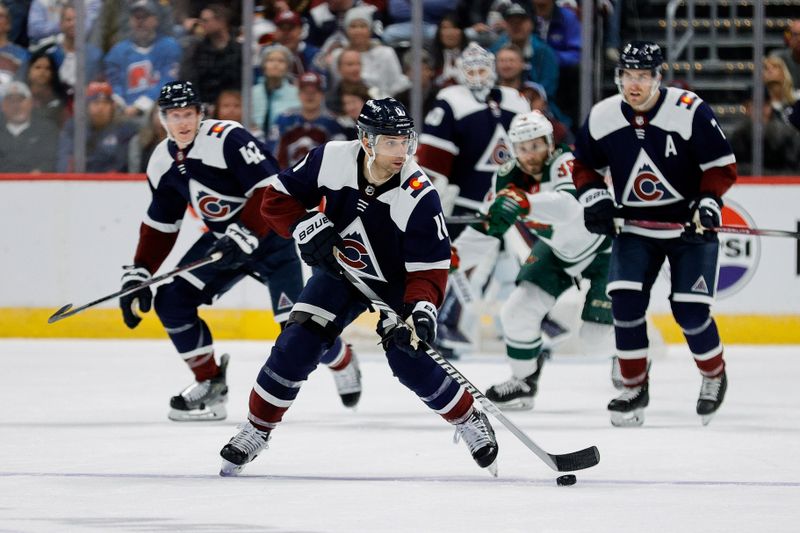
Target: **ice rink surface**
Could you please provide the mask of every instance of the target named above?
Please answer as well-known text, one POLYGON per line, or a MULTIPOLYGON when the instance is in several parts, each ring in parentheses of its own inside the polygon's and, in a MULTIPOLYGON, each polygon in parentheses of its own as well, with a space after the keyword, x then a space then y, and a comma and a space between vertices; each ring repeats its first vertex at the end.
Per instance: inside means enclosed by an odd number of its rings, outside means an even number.
MULTIPOLYGON (((577 485, 558 488, 555 474, 494 419, 500 447, 498 479, 476 467, 463 443, 452 444, 453 430, 396 381, 379 353, 359 352, 365 388, 357 412, 342 408, 328 369, 320 368, 311 377, 266 450, 237 478, 219 478, 219 451, 245 417, 249 390, 268 351, 267 344, 219 342, 217 350, 231 353, 229 420, 210 423, 175 423, 167 420, 168 400, 192 379, 167 341, 1 341, 0 531, 159 532, 185 531, 346 532, 399 531, 428 532, 701 532, 800 532, 800 347, 728 347, 729 388, 725 403, 711 424, 704 428, 694 410, 701 380, 685 347, 674 347, 653 362, 650 399, 644 428, 611 428, 604 405, 616 394, 610 384, 608 360, 557 355, 544 369, 534 411, 507 413, 539 446, 556 454, 595 444, 601 451, 600 465, 577 474, 577 485)), ((500 356, 475 356, 454 364, 481 389, 508 377, 508 369, 500 356)))

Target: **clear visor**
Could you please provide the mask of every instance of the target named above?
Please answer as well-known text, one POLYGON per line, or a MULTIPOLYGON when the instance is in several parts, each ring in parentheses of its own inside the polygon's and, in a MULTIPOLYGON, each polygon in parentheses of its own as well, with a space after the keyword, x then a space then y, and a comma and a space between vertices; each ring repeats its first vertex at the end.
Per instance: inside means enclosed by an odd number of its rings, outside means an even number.
POLYGON ((376 155, 396 157, 414 156, 417 146, 417 135, 415 131, 407 135, 401 136, 379 135, 375 136, 369 135, 369 142, 376 155))

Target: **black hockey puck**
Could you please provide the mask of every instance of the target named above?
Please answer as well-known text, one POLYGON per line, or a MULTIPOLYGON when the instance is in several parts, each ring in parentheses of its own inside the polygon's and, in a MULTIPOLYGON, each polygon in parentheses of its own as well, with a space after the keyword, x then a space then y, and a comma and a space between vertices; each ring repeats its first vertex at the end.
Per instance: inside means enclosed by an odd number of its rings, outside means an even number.
POLYGON ((556 481, 557 481, 557 485, 562 486, 570 486, 575 484, 577 480, 576 476, 572 474, 563 475, 558 477, 556 481))

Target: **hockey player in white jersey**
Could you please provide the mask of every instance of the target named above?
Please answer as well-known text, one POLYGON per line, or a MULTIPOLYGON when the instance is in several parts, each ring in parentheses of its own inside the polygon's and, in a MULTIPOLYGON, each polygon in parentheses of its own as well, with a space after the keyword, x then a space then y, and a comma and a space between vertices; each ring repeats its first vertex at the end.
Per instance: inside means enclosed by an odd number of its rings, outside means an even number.
POLYGON ((568 145, 554 145, 552 123, 537 110, 515 116, 510 125, 509 134, 516 156, 497 170, 494 187, 484 206, 486 221, 468 227, 454 242, 461 270, 473 270, 472 285, 485 283, 485 260, 496 255, 503 237, 520 220, 539 237, 517 278, 517 286, 502 306, 501 323, 512 378, 489 388, 485 395, 503 409, 532 409, 543 362, 541 322, 562 294, 573 286, 574 280, 587 279, 590 283, 585 299, 579 333, 585 353, 613 355, 613 333, 610 301, 605 293, 611 239, 588 232, 582 223, 582 209, 576 197, 572 176, 573 156, 568 145))
MULTIPOLYGON (((301 387, 339 332, 367 309, 368 303, 343 275, 334 250, 342 251, 341 260, 403 317, 421 340, 430 344, 436 336, 436 314, 443 297, 450 260, 450 246, 438 193, 412 158, 416 147, 414 124, 403 105, 392 98, 366 101, 358 120, 359 139, 347 142, 333 141, 312 150, 301 163, 282 171, 264 198, 262 211, 271 228, 283 235, 294 234, 304 260, 315 270, 292 310, 288 326, 283 330, 258 376, 250 396, 248 422, 220 451, 223 461, 220 475, 236 475, 266 447, 268 440, 295 399, 301 387), (325 197, 325 212, 315 209, 325 197)), ((377 327, 392 373, 430 409, 455 427, 457 435, 464 440, 476 464, 496 474, 497 442, 487 416, 473 405, 473 397, 413 341, 410 328, 398 328, 387 319, 380 319, 377 327)))
MULTIPOLYGON (((269 287, 275 320, 283 326, 289 317, 289 311, 302 289, 301 267, 293 241, 271 232, 260 213, 260 205, 268 179, 278 172, 277 164, 260 143, 237 122, 220 120, 203 120, 203 106, 190 81, 176 81, 163 85, 158 101, 161 117, 168 135, 155 149, 147 167, 147 175, 152 198, 140 228, 140 234, 132 265, 124 267, 122 286, 127 289, 149 279, 159 268, 175 244, 187 206, 191 205, 209 230, 198 238, 178 263, 184 265, 220 251, 224 254, 218 261, 183 274, 158 288, 154 298, 149 286, 119 299, 123 320, 128 327, 134 328, 142 321, 138 311, 149 311, 153 307, 175 347, 194 375, 195 381, 170 400, 169 418, 176 421, 223 420, 226 416, 227 385, 226 381, 227 353, 215 361, 212 334, 207 324, 198 314, 199 305, 209 305, 246 276, 251 276, 269 287)), ((360 374, 355 356, 350 347, 337 338, 322 359, 332 370, 343 404, 354 407, 361 393, 360 374)))
POLYGON ((696 410, 705 425, 721 405, 727 386, 726 368, 720 336, 710 310, 717 288, 719 241, 713 228, 720 225, 722 196, 737 179, 736 159, 710 107, 691 91, 660 87, 663 58, 660 47, 653 42, 633 41, 623 48, 614 77, 620 93, 594 105, 577 138, 573 176, 584 211, 585 226, 594 233, 615 236, 609 272, 608 291, 611 299, 620 369, 625 391, 607 405, 613 426, 637 426, 644 422, 644 409, 649 403, 648 341, 645 317, 653 285, 664 261, 669 261, 671 282, 670 304, 674 318, 682 330, 702 379, 696 410), (603 177, 609 172, 614 190, 609 192, 603 177), (617 236, 616 217, 625 217, 625 222, 617 236))

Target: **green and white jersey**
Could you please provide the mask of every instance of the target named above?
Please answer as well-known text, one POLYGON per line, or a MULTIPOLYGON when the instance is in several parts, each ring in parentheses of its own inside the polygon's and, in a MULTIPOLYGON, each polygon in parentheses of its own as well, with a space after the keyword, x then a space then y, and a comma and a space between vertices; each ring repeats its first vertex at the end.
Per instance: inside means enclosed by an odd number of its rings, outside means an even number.
POLYGON ((605 237, 591 233, 585 228, 583 220, 583 210, 576 197, 576 192, 572 177, 572 171, 574 156, 567 145, 558 145, 550 158, 545 164, 540 181, 522 171, 515 158, 501 166, 495 174, 491 191, 487 196, 484 206, 485 211, 494 199, 496 192, 512 184, 525 191, 531 206, 526 221, 527 228, 538 236, 543 243, 550 247, 557 258, 572 266, 567 270, 579 272, 589 264, 596 253, 607 251, 610 247, 611 241, 605 237))

